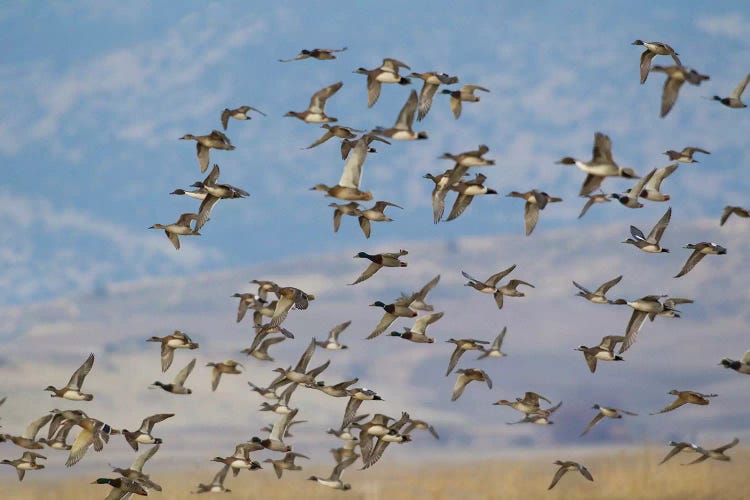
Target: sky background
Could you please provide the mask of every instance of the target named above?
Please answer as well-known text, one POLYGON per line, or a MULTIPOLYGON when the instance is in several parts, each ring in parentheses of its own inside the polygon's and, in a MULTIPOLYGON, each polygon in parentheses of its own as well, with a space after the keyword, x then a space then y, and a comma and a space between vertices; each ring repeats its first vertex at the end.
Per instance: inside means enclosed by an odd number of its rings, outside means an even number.
MULTIPOLYGON (((720 229, 717 220, 726 204, 747 206, 750 115, 702 98, 728 94, 750 69, 750 9, 744 2, 568 3, 537 1, 520 8, 516 3, 478 2, 459 12, 448 2, 421 2, 403 12, 398 1, 330 7, 282 2, 270 4, 183 2, 178 5, 137 1, 107 5, 94 1, 46 5, 15 3, 0 8, 0 38, 5 49, 0 65, 0 154, 4 163, 0 193, 0 394, 10 397, 1 410, 4 431, 19 433, 29 420, 58 405, 40 387, 63 384, 92 350, 98 357, 85 387, 96 394, 89 413, 118 427, 133 427, 148 414, 173 410, 179 416, 157 426, 174 455, 195 463, 226 452, 266 423, 244 381, 269 382, 271 368, 296 361, 312 335, 320 338, 334 325, 352 318, 352 327, 341 337, 351 346, 347 352, 317 352, 312 363, 333 360, 323 379, 334 382, 355 376, 387 399, 377 410, 396 415, 403 409, 438 426, 440 443, 422 435, 401 457, 442 449, 470 454, 522 446, 534 449, 611 442, 626 445, 651 440, 750 437, 744 395, 750 379, 716 366, 721 357, 739 358, 748 347, 748 221, 734 218, 720 229), (325 108, 340 124, 364 129, 392 125, 411 88, 384 84, 379 102, 367 109, 365 77, 352 73, 357 67, 376 68, 385 56, 402 60, 415 71, 443 71, 491 89, 454 121, 446 96, 436 95, 429 115, 413 128, 429 132, 429 140, 379 145, 365 163, 362 188, 404 208, 387 210, 394 223, 374 223, 367 241, 352 218, 345 218, 338 234, 332 233, 331 199, 307 188, 317 183, 336 184, 342 167, 336 140, 304 151, 324 130, 282 115, 305 109, 313 92, 339 80, 345 84, 325 108), (611 136, 615 161, 642 174, 668 164, 662 151, 691 145, 712 151, 697 164, 682 165, 661 187, 672 196, 673 217, 663 241, 672 253, 649 256, 621 243, 632 224, 648 232, 668 206, 655 202, 636 212, 615 204, 595 205, 583 219, 575 220, 585 201, 576 197, 585 174, 553 163, 565 155, 588 160, 597 130, 611 136), (222 108, 250 104, 268 114, 245 122, 231 120, 227 132, 237 150, 210 152, 222 169, 220 180, 250 191, 248 199, 220 202, 200 237, 182 238, 182 249, 176 252, 162 232, 145 229, 155 223, 172 224, 182 212, 197 211, 197 202, 168 194, 201 179, 193 142, 176 140, 186 133, 202 135, 219 128, 222 108), (453 165, 437 156, 473 149, 486 143, 497 166, 481 170, 500 194, 537 188, 565 199, 543 211, 534 234, 523 237, 523 203, 503 196, 479 197, 457 221, 433 225, 427 172, 439 173, 453 165), (592 376, 575 347, 624 330, 631 309, 592 305, 575 296, 572 279, 592 288, 620 274, 626 276, 611 295, 632 299, 655 292, 696 299, 680 318, 647 324, 623 364, 606 363, 592 376), (298 338, 275 347, 276 364, 244 359, 239 350, 249 345, 249 323, 234 325, 236 291, 251 291, 250 279, 271 279, 309 291, 319 297, 307 311, 293 311, 286 323, 298 338), (439 341, 430 347, 388 338, 363 341, 381 316, 368 303, 417 289, 438 273, 443 278, 429 299, 447 315, 429 329, 439 341), (686 65, 712 77, 699 87, 685 85, 673 110, 664 120, 658 117, 664 74, 654 73, 640 86, 636 38, 669 42, 686 65), (490 340, 507 324, 506 359, 474 362, 468 353, 458 366, 486 368, 496 384, 492 391, 473 383, 456 403, 449 402, 454 377, 443 377, 452 346, 442 340, 471 337, 490 340), (489 403, 518 396, 531 389, 564 403, 552 428, 503 425, 519 416, 489 403), (498 312, 490 298, 462 286, 461 269, 481 279, 515 263, 514 276, 537 286, 498 312), (358 251, 393 251, 409 249, 407 269, 386 269, 357 287, 347 287, 365 266, 350 257, 358 251), (177 353, 171 371, 160 374, 157 347, 144 339, 182 329, 202 344, 199 351, 177 353), (145 389, 154 380, 168 381, 193 355, 200 360, 187 385, 200 387, 189 400, 145 389), (666 415, 646 416, 669 403, 671 388, 720 393, 708 408, 688 407, 666 415), (689 254, 683 244, 714 240, 730 249, 727 256, 709 256, 685 278, 672 279, 689 254), (600 423, 584 440, 576 437, 593 415, 590 406, 597 402, 642 413, 625 421, 600 423), (226 377, 216 394, 209 393, 207 362, 231 357, 245 363, 248 375, 226 377), (305 49, 349 47, 333 61, 278 62, 305 49), (211 425, 215 432, 180 445, 179 433, 211 425), (229 411, 248 416, 246 422, 215 422, 229 411), (106 393, 113 383, 121 384, 121 396, 106 393)), ((345 404, 298 390, 300 417, 311 421, 294 442, 315 451, 335 446, 321 430, 336 424, 345 404)), ((120 437, 107 457, 85 457, 93 465, 132 454, 120 437)), ((629 180, 607 179, 606 192, 625 190, 629 180)), ((671 65, 670 58, 656 57, 654 64, 671 65)))

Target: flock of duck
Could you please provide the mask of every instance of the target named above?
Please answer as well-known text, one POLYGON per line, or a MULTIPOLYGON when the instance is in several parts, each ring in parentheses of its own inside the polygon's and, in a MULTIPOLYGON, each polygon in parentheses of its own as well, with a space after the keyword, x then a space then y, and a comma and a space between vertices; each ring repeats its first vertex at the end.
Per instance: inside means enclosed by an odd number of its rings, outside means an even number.
MULTIPOLYGON (((332 451, 335 463, 328 477, 309 476, 310 480, 329 488, 348 490, 352 486, 341 479, 345 470, 361 458, 362 469, 378 463, 390 443, 411 443, 413 430, 426 430, 438 440, 438 433, 430 423, 412 417, 406 408, 397 419, 378 412, 372 416, 358 413, 363 405, 372 411, 383 398, 374 390, 358 386, 358 377, 329 385, 320 378, 331 361, 309 368, 312 358, 318 350, 341 351, 348 348, 339 339, 351 321, 334 326, 326 340, 311 339, 296 364, 271 370, 278 375, 265 388, 248 381, 251 390, 264 400, 259 410, 275 414, 276 422, 261 430, 268 435, 238 442, 233 452, 210 459, 222 465, 210 483, 198 485, 193 493, 230 492, 224 485, 227 474, 264 468, 251 454, 265 450, 281 454, 262 463, 270 463, 279 479, 285 471, 302 470, 296 460, 309 457, 292 450, 290 428, 305 420, 295 420, 300 409, 292 406, 292 394, 300 387, 347 401, 340 421, 326 432, 344 443, 332 451)), ((321 124, 326 133, 305 149, 315 148, 334 138, 341 139, 342 173, 337 185, 318 184, 310 189, 347 203, 332 203, 334 232, 338 231, 344 215, 356 217, 365 237, 370 239, 372 222, 391 222, 385 211, 388 207, 403 208, 389 201, 377 200, 371 208, 360 207, 360 202, 374 200, 372 192, 361 189, 363 165, 375 142, 388 145, 391 140, 427 140, 428 132, 413 130, 414 119, 425 120, 440 86, 456 85, 460 78, 437 72, 399 74, 410 66, 387 57, 377 69, 356 68, 355 73, 367 76, 367 107, 376 104, 383 84, 410 85, 415 78, 423 81, 420 93, 412 89, 392 128, 376 127, 368 132, 330 123, 339 121, 325 113, 326 102, 344 86, 339 81, 313 93, 307 110, 285 114, 308 123, 321 124)), ((69 451, 67 467, 77 464, 92 446, 99 453, 114 435, 121 434, 136 453, 141 445, 152 445, 127 468, 112 468, 117 477, 99 477, 94 483, 112 486, 107 499, 126 498, 162 489, 142 468, 160 448, 163 440, 153 435, 155 426, 175 415, 168 412, 145 417, 137 430, 117 429, 80 409, 54 410, 32 422, 21 435, 1 434, 0 439, 29 450, 52 449, 69 451), (79 432, 71 445, 65 440, 75 428, 79 432), (40 430, 49 423, 47 438, 37 438, 40 430)), ((592 159, 585 161, 566 156, 557 163, 578 168, 586 174, 579 196, 587 198, 579 219, 595 204, 618 200, 625 208, 643 208, 645 202, 666 202, 670 196, 661 192, 661 184, 678 169, 678 163, 695 163, 694 153, 711 154, 695 146, 664 152, 673 163, 640 176, 633 169, 619 167, 613 157, 611 139, 603 133, 595 133, 592 159), (622 193, 597 193, 608 176, 636 180, 634 186, 622 193)), ((256 278, 254 292, 238 293, 237 324, 251 311, 255 334, 251 346, 241 352, 260 361, 275 361, 268 351, 273 345, 296 336, 283 326, 291 310, 305 310, 317 297, 296 287, 256 278)), ((694 300, 652 293, 633 300, 607 298, 607 293, 623 279, 619 276, 592 290, 574 281, 579 296, 597 305, 627 305, 634 311, 622 335, 606 335, 597 346, 578 346, 592 374, 600 361, 621 361, 647 319, 680 317, 678 306, 694 300)), ((425 174, 435 185, 432 193, 433 223, 442 222, 449 191, 457 194, 446 222, 460 217, 476 196, 499 194, 484 185, 486 177, 480 173, 467 180, 469 169, 493 166, 495 161, 484 158, 490 148, 481 144, 477 149, 456 154, 446 153, 440 157, 453 162, 453 167, 438 175, 425 174)), ((415 292, 405 293, 389 304, 378 300, 369 305, 383 309, 383 316, 366 339, 373 339, 388 331, 399 318, 413 318, 413 325, 387 335, 416 343, 435 343, 426 330, 444 316, 425 300, 439 281, 439 275, 415 292)), ((180 249, 180 236, 197 236, 210 219, 218 201, 248 197, 248 191, 219 181, 220 167, 215 163, 205 179, 192 183, 192 190, 178 189, 170 193, 200 200, 198 211, 180 214, 176 223, 151 226, 163 230, 176 249, 180 249)), ((645 84, 650 70, 667 73, 660 115, 665 116, 674 105, 682 83, 698 85, 709 77, 683 66, 676 52, 667 43, 634 41, 645 48, 640 62, 640 81, 645 84), (676 65, 650 67, 654 56, 670 56, 676 65)), ((472 338, 448 339, 455 346, 449 358, 446 377, 455 371, 456 379, 451 399, 457 401, 471 382, 483 382, 490 390, 493 383, 486 371, 475 367, 456 368, 466 351, 478 351, 478 361, 507 355, 501 351, 506 328, 492 341, 472 338)), ((505 297, 518 298, 535 285, 516 278, 503 282, 517 267, 513 264, 482 281, 461 270, 470 288, 493 297, 498 309, 503 309, 505 297)), ((524 415, 514 423, 552 424, 551 416, 562 405, 530 390, 514 400, 501 399, 493 404, 510 407, 524 415)), ((51 397, 80 402, 91 401, 95 396, 82 391, 85 379, 94 367, 95 356, 92 352, 61 389, 48 385, 51 397)), ((525 235, 532 235, 542 210, 561 199, 535 188, 524 192, 512 191, 506 196, 524 199, 525 235)), ((224 131, 215 130, 205 135, 187 134, 180 139, 196 141, 198 164, 203 174, 209 169, 211 149, 230 151, 236 149, 224 131)), ((647 235, 633 225, 626 243, 648 253, 669 253, 660 243, 671 219, 671 206, 647 235)), ((406 250, 376 254, 361 251, 354 256, 369 263, 351 285, 363 283, 384 268, 406 267, 406 250)), ((146 340, 160 345, 162 373, 170 369, 177 349, 200 349, 188 334, 177 330, 171 334, 146 340)), ((661 464, 683 450, 699 454, 692 464, 711 459, 729 461, 726 451, 740 442, 736 440, 711 450, 692 443, 668 443, 673 447, 661 464)), ((687 275, 705 256, 727 254, 726 247, 703 241, 684 245, 692 251, 675 278, 687 275)), ((187 381, 197 362, 194 357, 168 382, 156 381, 149 387, 185 397, 192 393, 187 381)), ((476 91, 489 92, 487 88, 470 83, 455 90, 443 89, 456 120, 460 117, 463 103, 478 103, 476 91)), ((716 395, 676 389, 668 392, 677 398, 655 414, 670 412, 685 404, 706 405, 716 395)), ((232 359, 210 362, 212 391, 218 391, 222 376, 242 374, 243 365, 232 359)), ((27 471, 43 469, 43 454, 26 450, 19 459, 1 461, 14 467, 21 481, 27 471)), ((634 412, 595 404, 596 414, 580 435, 585 436, 600 420, 636 416, 634 412)), ((559 459, 550 490, 567 471, 577 471, 589 481, 595 480, 587 468, 578 462, 559 459)), ((221 112, 222 129, 226 132, 231 120, 251 120, 251 110, 265 116, 264 112, 246 105, 221 112)), ((345 48, 304 50, 282 63, 307 59, 332 60, 345 48)), ((743 108, 741 96, 750 78, 748 74, 728 98, 713 97, 729 108, 743 108)), ((724 359, 720 365, 750 376, 750 350, 740 360, 724 359)), ((723 226, 730 215, 749 218, 749 209, 727 205, 719 222, 723 226)))

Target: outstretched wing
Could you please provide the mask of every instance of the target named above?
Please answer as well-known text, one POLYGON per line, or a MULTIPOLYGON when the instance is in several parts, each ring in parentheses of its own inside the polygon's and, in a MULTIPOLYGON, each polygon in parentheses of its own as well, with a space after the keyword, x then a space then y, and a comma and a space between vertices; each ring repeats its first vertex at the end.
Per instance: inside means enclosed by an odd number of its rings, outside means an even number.
POLYGON ((80 390, 85 378, 93 367, 94 359, 94 354, 90 353, 88 357, 80 367, 74 372, 69 381, 67 387, 74 390, 80 390))
POLYGON ((669 405, 657 412, 651 414, 659 414, 668 412, 673 410, 687 403, 679 397, 669 405))
POLYGON ((608 281, 603 284, 597 289, 595 293, 604 295, 605 294, 606 294, 608 290, 620 282, 623 276, 621 275, 609 281, 608 281))
POLYGON ((370 335, 365 338, 370 339, 374 338, 382 334, 396 319, 398 317, 387 312, 385 313, 375 328, 370 335))
POLYGON ((597 424, 603 418, 603 414, 601 413, 597 413, 597 415, 592 419, 584 430, 579 436, 583 436, 587 434, 593 426, 597 424))
POLYGON ((750 73, 732 90, 731 97, 735 99, 740 99, 742 94, 750 81, 750 73))
POLYGON ((648 76, 650 70, 651 64, 653 58, 656 54, 647 49, 641 54, 640 61, 640 83, 644 84, 648 76))
POLYGON ((526 236, 530 235, 533 231, 538 222, 539 214, 539 207, 536 203, 532 203, 526 202, 525 205, 524 219, 525 225, 525 232, 526 236))
POLYGON ((515 264, 508 268, 490 276, 485 283, 490 286, 495 287, 498 281, 502 280, 506 276, 512 272, 516 268, 515 264))
POLYGON ((438 88, 438 85, 428 83, 425 81, 419 95, 418 110, 417 120, 420 121, 425 117, 430 110, 433 98, 438 88))
POLYGON ((670 451, 662 460, 658 465, 660 465, 664 463, 673 457, 677 454, 681 452, 684 448, 683 446, 674 446, 670 451))
POLYGON ((367 143, 366 139, 360 138, 355 145, 352 152, 347 159, 343 168, 342 176, 339 181, 339 186, 349 187, 358 189, 361 181, 362 171, 362 167, 369 149, 367 143))
POLYGON ((663 117, 667 115, 674 105, 677 99, 679 91, 685 80, 683 79, 672 78, 668 77, 665 82, 663 89, 660 116, 663 117))
POLYGON ((447 377, 455 367, 464 352, 458 345, 453 352, 450 358, 446 374, 447 377))
POLYGON ((308 110, 317 113, 323 113, 327 99, 337 92, 343 85, 343 82, 337 82, 322 89, 316 92, 311 98, 308 110))
POLYGON ((427 326, 437 321, 444 316, 444 312, 439 312, 437 313, 433 313, 421 316, 415 322, 414 326, 412 327, 412 331, 423 334, 425 333, 427 326))
POLYGON ((705 255, 698 250, 694 250, 687 260, 683 267, 678 274, 673 277, 677 278, 686 274, 690 271, 702 260, 705 255))
POLYGON ((560 467, 555 474, 551 483, 549 487, 548 486, 548 490, 551 490, 558 482, 561 478, 567 471, 567 469, 563 467, 560 467))
POLYGON ((452 396, 452 401, 457 400, 462 394, 464 390, 466 385, 469 383, 470 379, 462 374, 461 372, 458 376, 454 385, 452 396))
POLYGON ((416 90, 412 90, 406 102, 402 108, 395 123, 394 128, 401 130, 411 130, 412 124, 413 123, 418 101, 416 90))
POLYGON ((735 446, 739 443, 739 439, 734 437, 733 441, 727 444, 717 448, 712 451, 715 451, 721 453, 735 446))
POLYGON ((581 291, 586 294, 591 294, 590 290, 589 290, 581 285, 574 281, 571 282, 574 284, 575 288, 576 287, 581 291))
POLYGON ((142 472, 143 467, 146 461, 153 457, 154 454, 159 450, 160 446, 158 443, 154 446, 150 447, 148 451, 139 455, 135 461, 132 464, 130 468, 139 472, 142 472))
POLYGON ((627 350, 635 341, 641 327, 647 316, 647 313, 638 310, 634 310, 627 326, 625 338, 618 353, 621 354, 627 350))
POLYGON ((366 280, 375 274, 382 266, 378 263, 372 262, 365 270, 351 285, 357 284, 361 282, 366 280))
POLYGON ((651 243, 658 243, 661 238, 671 219, 671 206, 665 213, 657 223, 652 229, 647 238, 647 241, 651 243))

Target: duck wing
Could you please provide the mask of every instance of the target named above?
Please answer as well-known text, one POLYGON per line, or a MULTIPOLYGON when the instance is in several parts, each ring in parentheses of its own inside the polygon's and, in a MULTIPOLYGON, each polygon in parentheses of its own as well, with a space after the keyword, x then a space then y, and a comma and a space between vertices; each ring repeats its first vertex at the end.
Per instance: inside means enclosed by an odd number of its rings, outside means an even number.
POLYGON ((430 84, 425 81, 419 95, 418 108, 417 120, 420 121, 427 115, 431 107, 432 101, 435 94, 439 86, 440 85, 430 84))
POLYGON ((22 435, 22 437, 32 440, 34 440, 42 426, 46 425, 52 418, 54 416, 51 414, 47 414, 42 417, 35 420, 30 423, 27 427, 22 435))
POLYGON ((216 391, 220 382, 222 373, 220 370, 215 367, 212 370, 212 374, 211 385, 212 391, 216 391))
POLYGON ((467 93, 473 95, 475 90, 480 90, 486 92, 490 92, 490 90, 484 87, 478 85, 470 84, 466 84, 462 86, 461 91, 463 93, 467 93))
POLYGON ((366 140, 361 138, 357 142, 354 147, 353 150, 347 159, 343 168, 342 176, 339 181, 339 186, 349 187, 358 189, 360 184, 362 173, 362 167, 369 149, 366 140))
POLYGON ((322 144, 331 138, 335 135, 329 130, 319 139, 310 145, 305 148, 306 149, 310 149, 322 144))
POLYGON ((290 423, 297 413, 299 409, 293 409, 290 413, 284 414, 276 421, 268 437, 273 441, 283 442, 283 438, 290 423))
POLYGON ((720 220, 720 226, 723 226, 729 217, 729 216, 733 214, 735 210, 735 207, 731 206, 726 206, 723 211, 720 220))
POLYGON ((337 92, 343 85, 343 82, 337 82, 318 91, 312 95, 308 109, 309 111, 319 113, 324 113, 325 106, 327 99, 337 92))
POLYGON ((640 83, 644 84, 648 76, 651 67, 651 63, 653 58, 656 54, 647 49, 641 54, 640 61, 640 83))
POLYGON ((88 357, 84 362, 72 375, 66 387, 70 389, 76 390, 80 390, 85 378, 93 367, 94 359, 94 354, 90 353, 88 357))
POLYGON ((448 376, 455 367, 464 352, 464 350, 457 346, 456 346, 450 358, 447 370, 445 376, 448 376))
POLYGON ((648 314, 642 311, 634 310, 627 326, 625 338, 618 353, 621 354, 631 347, 635 340, 648 314))
POLYGON ((551 483, 549 487, 548 486, 548 490, 550 490, 558 483, 561 478, 567 471, 568 470, 564 467, 560 467, 555 474, 551 483))
POLYGON ((651 414, 652 415, 664 413, 671 411, 687 403, 680 397, 677 397, 673 402, 659 411, 651 414))
POLYGON ((374 77, 368 73, 367 78, 368 104, 368 108, 373 106, 378 99, 381 91, 381 83, 374 77))
POLYGON ((351 320, 350 320, 336 326, 329 331, 329 336, 335 340, 336 341, 338 341, 338 336, 339 338, 340 333, 350 326, 351 322, 351 320))
POLYGON ((583 208, 578 217, 579 219, 583 217, 594 203, 595 203, 594 197, 589 196, 587 201, 583 208))
POLYGON ((646 185, 646 189, 651 189, 659 191, 662 182, 665 178, 669 176, 677 169, 679 165, 675 163, 659 169, 658 169, 653 176, 646 185))
POLYGON ((509 281, 505 288, 512 290, 517 290, 518 285, 524 285, 528 286, 532 288, 536 288, 531 284, 522 280, 514 279, 509 281))
POLYGON ((81 460, 90 446, 92 445, 94 438, 93 432, 82 428, 72 445, 66 464, 67 467, 71 467, 81 460))
POLYGON ((539 214, 539 206, 535 203, 525 202, 525 209, 524 214, 525 232, 526 236, 530 235, 533 231, 538 222, 539 214))
POLYGON ((595 425, 604 417, 602 413, 599 412, 589 423, 582 433, 581 433, 579 437, 586 435, 594 425, 595 425))
POLYGON ((617 336, 611 335, 613 336, 604 336, 601 341, 599 345, 602 349, 612 350, 617 343, 624 342, 626 336, 617 336))
POLYGON ((673 277, 677 278, 686 274, 690 271, 702 260, 705 255, 698 250, 694 250, 687 260, 683 267, 678 274, 673 277))
POLYGON ((589 368, 591 373, 595 373, 596 368, 597 364, 597 358, 585 351, 583 352, 585 360, 589 368))
POLYGON ((196 358, 193 358, 186 366, 181 369, 175 377, 173 383, 178 386, 183 386, 187 378, 192 371, 194 367, 196 362, 196 358))
POLYGON ((437 285, 440 280, 440 275, 437 275, 420 289, 420 290, 413 298, 414 300, 419 299, 423 301, 426 297, 429 292, 437 285))
POLYGON ((479 284, 482 285, 486 284, 484 282, 472 277, 467 273, 465 271, 461 271, 462 276, 463 276, 471 282, 475 284, 479 284))
POLYGON ((599 294, 604 295, 614 286, 620 282, 623 276, 621 275, 609 281, 608 281, 603 284, 596 290, 595 294, 599 294))
POLYGON ((443 317, 444 312, 439 312, 437 313, 433 313, 421 316, 415 322, 411 330, 416 333, 425 334, 427 326, 437 321, 443 317))
POLYGON ((750 81, 750 74, 748 74, 733 90, 730 97, 735 99, 740 100, 742 94, 750 81))
POLYGON ((393 73, 398 73, 399 68, 412 69, 408 65, 398 60, 391 58, 384 58, 380 69, 393 73))
POLYGON ((721 453, 735 446, 739 443, 739 439, 734 437, 733 441, 720 447, 714 449, 713 451, 721 453))
POLYGON ((603 133, 597 132, 595 135, 595 139, 592 154, 592 163, 614 164, 614 162, 611 151, 611 139, 603 133))
POLYGON ((232 114, 232 110, 225 108, 222 113, 221 116, 221 122, 224 130, 227 130, 228 125, 228 121, 230 117, 232 114))
POLYGON ((138 456, 136 460, 132 464, 129 468, 141 473, 146 461, 153 457, 160 447, 161 445, 157 444, 153 446, 147 451, 138 456))
POLYGON ((381 319, 378 324, 366 339, 371 339, 376 337, 383 333, 398 317, 387 312, 386 312, 381 319))
POLYGON ((151 433, 155 424, 174 416, 176 414, 170 413, 163 414, 157 414, 147 417, 143 419, 142 424, 140 428, 141 432, 151 433))
POLYGON ((356 413, 360 406, 363 401, 354 397, 350 397, 345 410, 342 422, 341 429, 344 429, 350 426, 355 420, 356 413))
POLYGON ((453 390, 452 395, 451 401, 456 401, 462 394, 466 386, 471 380, 462 373, 457 377, 453 390))
MULTIPOLYGON (((457 196, 450 213, 446 221, 452 220, 460 216, 470 204, 475 196, 471 195, 467 195, 463 193, 457 194, 457 196)), ((445 194, 443 194, 443 210, 444 208, 444 198, 445 194)))
POLYGON ((365 269, 365 271, 350 285, 354 285, 366 280, 375 274, 383 266, 377 263, 373 262, 365 269))
POLYGON ((633 198, 637 200, 643 190, 645 185, 652 177, 655 173, 657 169, 652 169, 650 172, 638 180, 630 190, 630 194, 633 198))
POLYGON ((462 109, 462 103, 460 98, 454 97, 453 93, 451 93, 450 100, 450 108, 456 120, 460 117, 462 109))
POLYGON ((592 292, 586 288, 574 281, 571 282, 574 284, 575 288, 576 287, 581 291, 586 294, 591 294, 592 292))
POLYGON ((400 130, 411 131, 418 102, 416 90, 412 90, 406 102, 402 108, 395 123, 394 128, 400 130))
POLYGON ((436 183, 435 187, 432 192, 432 198, 433 220, 436 225, 442 218, 444 214, 446 204, 445 199, 448 191, 447 186, 441 186, 440 184, 436 183))
POLYGON ((277 302, 276 307, 269 323, 270 326, 279 326, 286 318, 290 309, 291 309, 294 304, 294 299, 282 296, 277 302))
POLYGON ((490 276, 484 283, 485 284, 492 287, 496 287, 497 283, 513 271, 517 266, 514 264, 508 268, 490 276))
POLYGON ((220 168, 218 164, 214 164, 212 170, 204 180, 203 183, 206 186, 215 186, 218 179, 220 175, 220 168))
POLYGON ((205 146, 198 141, 196 144, 196 151, 199 164, 201 172, 205 172, 208 168, 210 160, 209 155, 209 148, 205 146))
POLYGON ((360 227, 362 231, 366 238, 369 238, 371 233, 371 227, 370 220, 363 216, 359 216, 358 219, 360 227))
POLYGON ((180 244, 179 239, 177 234, 171 233, 165 230, 165 233, 168 238, 175 248, 177 250, 181 249, 180 248, 180 244))
POLYGON ((378 438, 377 442, 367 457, 367 459, 362 468, 365 469, 375 464, 382 456, 386 448, 390 443, 380 438, 378 438))
POLYGON ((685 80, 674 78, 668 76, 666 80, 663 88, 661 105, 660 116, 663 117, 667 115, 674 105, 677 99, 679 91, 685 80))
MULTIPOLYGON (((587 174, 585 179, 579 192, 579 196, 587 196, 599 189, 605 177, 592 174, 587 174)), ((592 205, 595 202, 590 200, 592 205)))
POLYGON ((576 466, 579 471, 584 477, 590 481, 594 481, 593 477, 586 467, 580 464, 576 464, 576 466))
POLYGON ((660 465, 664 463, 682 451, 685 447, 686 446, 674 446, 658 465, 660 465))
POLYGON ((499 350, 502 348, 502 344, 504 340, 505 336, 507 332, 507 327, 503 327, 502 331, 499 334, 493 341, 490 347, 490 350, 499 350))
POLYGON ((195 229, 197 231, 204 226, 209 219, 211 211, 213 207, 221 198, 214 196, 208 193, 202 201, 199 209, 198 216, 196 220, 195 229))
MULTIPOLYGON (((647 242, 655 244, 658 244, 663 234, 671 219, 672 210, 670 206, 665 213, 653 228, 646 239, 647 242)), ((678 167, 675 164, 674 167, 678 167)))
POLYGON ((316 348, 315 339, 313 338, 308 346, 301 356, 299 360, 294 369, 294 371, 300 373, 304 373, 307 369, 307 367, 313 355, 315 348, 316 348))

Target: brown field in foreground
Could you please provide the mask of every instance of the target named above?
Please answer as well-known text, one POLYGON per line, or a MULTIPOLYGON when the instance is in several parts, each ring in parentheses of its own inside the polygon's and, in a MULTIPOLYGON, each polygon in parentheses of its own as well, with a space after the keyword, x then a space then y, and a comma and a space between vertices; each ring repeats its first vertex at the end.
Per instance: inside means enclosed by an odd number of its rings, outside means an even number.
MULTIPOLYGON (((557 456, 547 455, 516 460, 510 458, 456 463, 441 462, 428 465, 381 463, 367 471, 356 471, 357 464, 344 472, 343 479, 353 485, 350 491, 334 491, 304 479, 312 475, 328 475, 331 466, 318 464, 306 466, 302 471, 286 472, 280 481, 275 478, 268 464, 264 464, 264 470, 253 472, 242 471, 237 478, 227 477, 226 486, 234 491, 215 497, 229 500, 255 498, 285 500, 338 498, 359 499, 479 499, 547 498, 552 499, 746 499, 750 490, 750 454, 734 453, 730 463, 713 460, 687 467, 680 465, 698 457, 692 453, 681 453, 662 466, 656 465, 669 450, 665 447, 609 454, 578 454, 574 457, 560 455, 560 459, 577 459, 587 466, 595 480, 592 484, 577 473, 568 472, 553 490, 546 491, 557 467, 552 463, 557 456)), ((97 476, 65 477, 55 480, 31 471, 23 483, 12 480, 10 474, 3 474, 0 491, 3 499, 75 500, 106 497, 110 487, 90 484, 97 476)), ((163 486, 163 493, 153 492, 150 496, 166 500, 191 498, 190 492, 199 482, 210 483, 214 468, 188 470, 182 475, 172 472, 151 472, 152 478, 163 486)))

